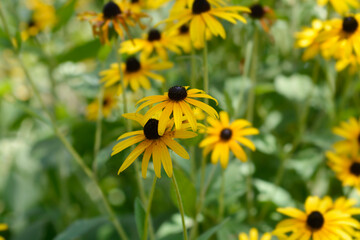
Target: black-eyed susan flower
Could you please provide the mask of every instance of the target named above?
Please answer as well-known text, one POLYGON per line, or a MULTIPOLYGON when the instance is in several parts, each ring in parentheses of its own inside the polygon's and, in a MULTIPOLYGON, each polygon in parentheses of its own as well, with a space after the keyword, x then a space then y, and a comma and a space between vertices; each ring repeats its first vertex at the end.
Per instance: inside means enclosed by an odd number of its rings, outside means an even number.
POLYGON ((250 8, 239 6, 225 6, 223 0, 221 5, 219 1, 209 0, 195 0, 191 2, 191 7, 180 10, 173 11, 171 15, 168 19, 162 22, 168 22, 173 23, 170 29, 174 30, 185 24, 189 24, 190 33, 191 39, 194 45, 200 47, 204 46, 206 31, 210 31, 211 35, 220 36, 224 39, 226 38, 226 33, 224 28, 220 22, 217 18, 223 19, 232 23, 235 24, 237 20, 246 23, 246 19, 238 13, 241 12, 250 12, 250 8), (177 21, 174 23, 172 22, 177 21))
POLYGON ((247 161, 247 157, 245 152, 240 144, 241 144, 249 148, 253 151, 255 151, 255 146, 252 141, 245 137, 247 136, 259 134, 258 129, 251 127, 251 123, 249 121, 242 119, 235 120, 234 122, 230 123, 229 117, 226 112, 222 111, 220 114, 220 120, 215 119, 210 117, 207 120, 210 125, 206 130, 207 136, 201 143, 200 141, 200 147, 204 148, 204 155, 206 155, 212 151, 211 158, 211 163, 216 164, 220 158, 220 163, 223 168, 227 167, 229 159, 229 155, 230 149, 237 158, 242 161, 247 161))
POLYGON ((250 17, 255 20, 259 20, 260 23, 264 30, 264 31, 269 32, 269 26, 271 26, 275 17, 275 15, 273 11, 270 7, 261 5, 262 4, 257 3, 255 4, 254 4, 249 7, 251 11, 249 14, 250 17))
POLYGON ((57 20, 56 16, 55 9, 52 5, 46 4, 45 2, 38 0, 28 0, 30 1, 26 1, 26 6, 27 4, 28 9, 32 11, 31 18, 27 23, 23 23, 21 27, 23 29, 21 33, 21 37, 23 41, 26 41, 29 37, 33 37, 37 35, 39 33, 54 26, 57 20))
POLYGON ((169 35, 176 40, 176 45, 180 47, 185 53, 189 53, 191 50, 191 42, 189 30, 189 26, 187 25, 182 25, 177 29, 171 32, 169 35))
POLYGON ((168 55, 167 50, 180 54, 181 52, 178 46, 178 42, 176 39, 169 35, 169 32, 162 32, 157 29, 153 28, 146 34, 144 34, 142 38, 137 38, 130 40, 122 42, 119 51, 120 53, 133 54, 140 52, 147 57, 151 55, 155 51, 162 60, 168 60, 168 55))
POLYGON ((340 14, 348 13, 351 7, 352 8, 358 8, 360 5, 359 1, 357 0, 317 0, 318 5, 323 6, 324 6, 329 3, 332 5, 336 12, 337 12, 340 14))
POLYGON ((163 95, 159 95, 146 97, 140 100, 137 104, 143 103, 138 107, 137 112, 146 107, 150 105, 157 104, 148 110, 144 116, 146 120, 154 116, 157 112, 162 111, 160 115, 159 121, 158 133, 161 137, 164 133, 171 114, 173 114, 176 129, 181 129, 184 120, 188 121, 193 131, 197 131, 197 124, 196 117, 194 111, 192 111, 191 106, 199 108, 213 117, 216 118, 219 116, 215 109, 208 105, 202 102, 195 99, 196 98, 205 98, 214 100, 217 104, 217 100, 204 92, 204 91, 197 89, 189 89, 189 87, 173 86, 163 95))
POLYGON ((352 117, 346 123, 345 121, 340 123, 340 126, 333 128, 333 133, 345 139, 340 141, 339 141, 334 144, 333 146, 336 151, 336 152, 341 153, 349 154, 349 153, 354 156, 358 155, 359 151, 360 143, 360 120, 356 120, 358 119, 352 117))
POLYGON ((121 9, 121 5, 111 1, 107 2, 102 9, 102 13, 90 12, 86 12, 82 14, 79 14, 79 19, 89 21, 92 26, 94 36, 99 36, 101 43, 108 43, 109 39, 109 31, 113 28, 119 36, 123 39, 125 35, 123 31, 128 32, 128 26, 133 26, 138 23, 142 26, 140 23, 140 19, 148 16, 143 13, 137 13, 133 12, 129 9, 121 9))
POLYGON ((115 145, 113 149, 112 156, 135 144, 139 143, 124 161, 119 170, 118 174, 123 171, 128 167, 143 153, 144 153, 142 160, 142 175, 145 179, 149 161, 152 156, 156 177, 161 178, 161 165, 163 165, 166 173, 169 177, 172 177, 173 169, 171 158, 169 152, 169 148, 177 154, 185 159, 189 159, 189 156, 186 150, 178 143, 173 138, 186 139, 195 137, 197 134, 188 130, 190 126, 184 124, 182 129, 173 130, 174 122, 172 121, 168 121, 163 135, 158 135, 159 120, 154 118, 145 119, 144 116, 138 113, 132 113, 128 114, 124 114, 123 117, 137 121, 143 128, 142 130, 135 131, 123 134, 117 139, 122 141, 115 145))
MULTIPOLYGON (((155 57, 151 58, 147 58, 146 56, 142 55, 139 60, 133 56, 127 58, 125 63, 121 65, 122 70, 124 79, 124 87, 130 86, 131 89, 136 92, 141 86, 146 89, 150 89, 151 85, 149 78, 156 80, 160 82, 164 82, 166 80, 160 75, 154 72, 158 71, 168 69, 173 66, 173 62, 163 61, 159 61, 159 58, 155 57)), ((116 83, 118 87, 118 94, 121 94, 123 90, 121 84, 118 84, 121 80, 119 65, 118 63, 112 63, 110 69, 108 69, 100 72, 101 82, 105 82, 105 87, 109 87, 114 86, 116 83)))
MULTIPOLYGON (((3 223, 0 223, 0 231, 4 231, 8 230, 8 225, 3 223)), ((0 235, 0 240, 5 240, 5 238, 1 236, 0 235)))
POLYGON ((263 234, 261 238, 259 239, 259 233, 257 229, 255 228, 251 228, 248 236, 245 232, 243 232, 239 234, 238 239, 240 240, 271 240, 271 235, 272 234, 268 233, 263 234))
POLYGON ((311 196, 306 199, 305 206, 305 212, 295 208, 290 207, 277 209, 277 211, 292 218, 281 221, 273 232, 274 235, 284 236, 286 233, 287 239, 298 240, 307 240, 312 239, 316 240, 323 239, 340 239, 349 240, 353 239, 352 236, 353 230, 359 228, 359 222, 353 218, 352 218, 350 214, 334 208, 332 200, 328 197, 321 199, 315 196, 311 196))
MULTIPOLYGON (((105 90, 102 102, 101 111, 102 109, 102 116, 106 118, 110 116, 113 110, 117 107, 118 99, 116 93, 116 89, 114 88, 110 88, 105 90)), ((98 118, 99 114, 99 107, 100 107, 99 103, 99 99, 96 99, 88 105, 86 111, 86 118, 89 120, 95 120, 98 118)))
POLYGON ((359 26, 360 18, 360 13, 352 16, 347 16, 342 19, 333 19, 328 21, 324 29, 319 35, 318 39, 321 43, 321 49, 328 51, 330 55, 337 59, 354 55, 360 56, 360 43, 358 40, 360 37, 360 30, 359 26))
POLYGON ((328 163, 329 167, 333 170, 336 175, 337 178, 342 182, 343 186, 349 186, 357 188, 360 192, 360 156, 356 155, 354 156, 343 154, 338 154, 331 152, 327 152, 326 155, 328 159, 328 163))

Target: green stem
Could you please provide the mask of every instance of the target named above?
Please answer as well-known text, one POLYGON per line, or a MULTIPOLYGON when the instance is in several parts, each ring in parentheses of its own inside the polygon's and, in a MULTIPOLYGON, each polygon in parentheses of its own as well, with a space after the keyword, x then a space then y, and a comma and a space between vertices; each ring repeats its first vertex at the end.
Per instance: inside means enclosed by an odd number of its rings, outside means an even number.
MULTIPOLYGON (((207 46, 206 37, 205 40, 203 51, 203 70, 204 78, 203 87, 206 94, 209 94, 209 81, 208 64, 208 50, 207 46)), ((206 97, 205 102, 207 105, 209 101, 206 97)))
POLYGON ((100 91, 98 97, 98 106, 99 106, 98 110, 98 114, 96 122, 95 142, 94 143, 94 158, 92 166, 93 171, 96 177, 98 165, 98 155, 101 145, 102 126, 102 122, 103 114, 102 115, 103 108, 104 90, 103 86, 100 86, 100 91))
POLYGON ((223 217, 224 211, 224 200, 225 184, 225 171, 223 168, 221 171, 221 184, 219 198, 219 221, 220 223, 223 217))
MULTIPOLYGON (((254 33, 253 45, 252 58, 251 71, 250 75, 251 81, 251 87, 248 96, 248 101, 246 117, 249 122, 252 122, 254 117, 255 92, 257 81, 256 75, 257 75, 258 52, 258 31, 256 27, 255 26, 254 33)), ((253 220, 253 216, 252 212, 253 208, 253 203, 254 195, 252 185, 252 174, 250 171, 249 173, 246 180, 247 186, 247 192, 246 194, 247 208, 249 220, 250 222, 253 220)), ((249 157, 249 164, 251 163, 251 159, 249 157)))
POLYGON ((175 173, 172 178, 172 180, 176 193, 178 202, 179 210, 181 217, 183 229, 184 240, 186 240, 188 239, 186 225, 185 226, 185 221, 183 205, 180 192, 178 186, 175 176, 175 173))
POLYGON ((149 218, 151 209, 152 201, 155 189, 157 178, 155 175, 153 181, 148 201, 147 209, 146 210, 144 226, 143 235, 142 239, 145 240, 147 240, 147 234, 149 218))
POLYGON ((19 61, 30 84, 38 101, 40 102, 42 109, 51 120, 52 127, 55 133, 60 140, 84 172, 95 187, 102 200, 103 204, 104 205, 110 220, 113 224, 119 235, 122 239, 126 240, 128 239, 125 232, 115 214, 104 194, 101 189, 93 173, 81 157, 65 137, 59 129, 57 125, 56 120, 51 114, 44 103, 36 86, 29 73, 22 60, 19 55, 19 61))
POLYGON ((197 87, 196 80, 197 73, 196 72, 196 62, 195 49, 193 45, 191 45, 191 78, 190 85, 192 88, 196 88, 197 87))
POLYGON ((218 165, 213 165, 212 169, 208 177, 208 179, 204 186, 201 190, 195 216, 194 220, 194 224, 191 230, 190 237, 190 239, 195 239, 197 236, 198 220, 198 216, 202 211, 206 194, 208 188, 215 173, 217 166, 218 165))
POLYGON ((2 10, 3 9, 3 5, 2 7, 1 3, 0 1, 0 18, 2 22, 4 29, 4 30, 10 41, 11 41, 11 37, 8 27, 6 19, 2 10))

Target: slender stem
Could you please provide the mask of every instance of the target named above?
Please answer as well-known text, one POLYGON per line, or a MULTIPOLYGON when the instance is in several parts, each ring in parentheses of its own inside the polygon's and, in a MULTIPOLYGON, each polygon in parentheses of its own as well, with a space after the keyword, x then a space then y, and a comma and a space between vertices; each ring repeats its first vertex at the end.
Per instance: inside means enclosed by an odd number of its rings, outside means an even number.
POLYGON ((30 84, 38 101, 40 102, 42 109, 51 120, 52 127, 55 133, 60 140, 84 172, 95 187, 97 191, 100 196, 102 201, 109 216, 110 221, 112 222, 119 235, 122 239, 126 240, 128 239, 125 232, 115 214, 104 194, 101 189, 93 173, 81 157, 69 142, 63 134, 59 129, 57 125, 56 120, 51 114, 44 103, 36 86, 20 56, 19 57, 19 61, 30 84))
POLYGON ((0 3, 0 18, 2 22, 4 30, 9 39, 10 40, 11 40, 11 36, 9 31, 6 19, 3 12, 3 6, 1 5, 1 1, 0 3))
MULTIPOLYGON (((255 95, 255 91, 257 80, 256 76, 257 74, 257 65, 258 61, 257 57, 258 53, 258 31, 256 27, 255 26, 254 31, 253 48, 252 55, 251 74, 250 72, 251 82, 251 88, 248 95, 248 103, 246 116, 248 121, 252 122, 253 121, 254 113, 255 95)), ((252 213, 253 207, 253 203, 254 195, 252 185, 252 172, 249 172, 246 182, 247 184, 247 194, 246 192, 247 209, 250 223, 253 219, 252 213)), ((249 158, 249 165, 251 162, 251 158, 249 158)))
POLYGON ((225 179, 225 170, 223 169, 221 169, 221 184, 219 198, 219 221, 220 223, 223 217, 224 211, 224 201, 225 179))
POLYGON ((190 237, 190 239, 195 239, 197 236, 197 230, 198 224, 199 224, 197 220, 198 216, 202 211, 206 194, 208 188, 215 173, 217 166, 218 165, 213 165, 212 169, 204 186, 201 190, 198 203, 197 205, 195 217, 194 222, 194 224, 191 230, 190 237))
POLYGON ((185 224, 184 211, 181 196, 176 179, 174 174, 172 178, 172 181, 176 192, 179 208, 179 209, 181 216, 182 223, 183 229, 184 240, 186 240, 188 239, 186 226, 185 224))
POLYGON ((155 189, 157 178, 155 175, 153 181, 148 201, 148 203, 145 216, 145 220, 143 234, 142 238, 143 240, 147 240, 147 234, 149 218, 151 209, 152 201, 155 189))
POLYGON ((193 45, 191 45, 191 78, 190 85, 192 88, 196 88, 197 86, 196 81, 197 79, 196 80, 197 75, 196 71, 197 65, 196 67, 196 62, 195 49, 193 45))
POLYGON ((102 85, 100 87, 100 91, 98 97, 98 114, 96 122, 95 142, 94 143, 94 158, 92 166, 93 171, 95 175, 97 174, 98 162, 98 155, 101 145, 102 125, 102 121, 103 115, 102 113, 103 109, 104 89, 102 85))
MULTIPOLYGON (((206 38, 205 37, 205 41, 203 51, 203 69, 204 79, 203 86, 205 93, 209 94, 209 81, 208 64, 208 50, 206 38)), ((209 101, 206 97, 205 102, 207 105, 209 101)))
MULTIPOLYGON (((122 93, 123 101, 123 111, 124 113, 128 113, 126 88, 124 80, 124 75, 122 67, 122 57, 121 53, 118 53, 116 54, 117 58, 119 67, 119 71, 121 82, 122 93)), ((128 125, 128 121, 126 121, 126 126, 127 130, 130 130, 128 125)), ((119 39, 117 43, 119 43, 116 45, 120 46, 120 39, 118 38, 119 39)), ((116 50, 118 49, 116 48, 115 48, 116 50)))

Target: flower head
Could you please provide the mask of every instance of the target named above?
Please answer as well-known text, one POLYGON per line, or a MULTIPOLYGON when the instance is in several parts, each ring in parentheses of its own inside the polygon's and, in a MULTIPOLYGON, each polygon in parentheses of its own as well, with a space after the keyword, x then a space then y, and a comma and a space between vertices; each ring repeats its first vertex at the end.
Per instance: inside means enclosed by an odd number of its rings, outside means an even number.
MULTIPOLYGON (((139 59, 134 56, 131 56, 126 59, 126 62, 121 65, 121 69, 123 73, 125 87, 130 86, 133 91, 137 91, 141 87, 148 89, 151 87, 150 78, 156 80, 160 82, 164 82, 165 80, 162 76, 154 72, 161 70, 169 69, 173 66, 173 62, 163 61, 159 61, 159 58, 155 57, 151 58, 147 58, 146 56, 142 55, 139 59)), ((105 83, 105 87, 109 87, 113 86, 121 81, 121 77, 118 63, 112 63, 110 69, 108 69, 101 72, 100 71, 101 81, 105 83)), ((123 89, 121 84, 118 84, 118 94, 122 93, 123 89)))
MULTIPOLYGON (((106 118, 110 116, 114 108, 116 108, 118 101, 116 94, 116 89, 112 88, 108 88, 110 89, 106 89, 103 98, 102 104, 101 106, 102 116, 106 118)), ((90 120, 95 120, 98 118, 100 105, 99 104, 99 99, 97 98, 87 106, 86 115, 87 119, 90 120)))
POLYGON ((275 15, 273 11, 270 7, 261 5, 262 4, 257 3, 255 4, 254 4, 249 7, 251 12, 249 14, 250 17, 255 20, 259 20, 259 21, 265 32, 269 32, 269 26, 273 24, 273 20, 275 19, 275 15))
POLYGON ((351 7, 353 8, 357 8, 360 7, 359 1, 357 0, 317 0, 317 3, 322 6, 323 6, 329 3, 332 5, 336 12, 340 13, 338 14, 343 14, 348 13, 351 7))
POLYGON ((171 36, 169 32, 162 32, 155 28, 151 28, 146 35, 145 33, 142 38, 137 38, 132 40, 128 40, 121 43, 120 49, 120 53, 134 54, 140 52, 147 57, 151 55, 155 51, 161 59, 165 60, 168 59, 167 49, 180 55, 181 52, 178 45, 178 40, 171 36))
POLYGON ((172 150, 177 154, 185 159, 189 159, 189 156, 186 150, 178 143, 173 138, 185 139, 194 137, 198 134, 187 130, 189 129, 189 124, 184 124, 181 129, 173 130, 174 122, 169 120, 163 135, 158 135, 159 120, 154 118, 145 119, 144 116, 138 113, 130 113, 122 115, 126 118, 137 121, 144 128, 141 130, 135 131, 123 134, 117 139, 122 141, 115 145, 113 149, 112 156, 135 144, 139 143, 124 161, 120 168, 118 173, 122 172, 128 167, 143 153, 144 153, 142 161, 142 175, 145 179, 149 161, 152 156, 156 177, 161 178, 161 164, 163 165, 166 173, 169 177, 172 177, 173 171, 173 167, 168 148, 172 150))
POLYGON ((270 233, 266 233, 259 239, 259 234, 257 229, 252 227, 248 236, 246 233, 240 233, 238 237, 239 240, 267 240, 271 240, 271 235, 270 233))
POLYGON ((235 120, 234 122, 230 123, 228 114, 223 111, 220 114, 220 120, 215 119, 209 117, 207 120, 210 125, 206 131, 208 135, 201 143, 200 141, 200 147, 204 148, 204 155, 206 155, 212 151, 211 158, 212 163, 215 164, 220 160, 220 163, 223 168, 227 167, 229 159, 229 155, 230 149, 236 157, 242 161, 247 161, 247 157, 240 143, 241 144, 249 148, 253 151, 255 151, 255 146, 246 136, 259 134, 259 131, 255 128, 251 127, 251 123, 246 120, 242 119, 235 120))
POLYGON ((79 15, 79 19, 89 21, 92 26, 94 36, 99 36, 101 43, 109 43, 109 32, 112 27, 120 37, 124 39, 124 30, 128 33, 128 26, 133 26, 138 22, 142 28, 143 27, 140 23, 140 19, 148 16, 143 13, 137 13, 133 12, 129 9, 125 9, 126 5, 116 3, 112 1, 110 1, 104 5, 101 13, 90 12, 86 12, 79 15))
POLYGON ((349 121, 345 122, 341 122, 340 126, 333 128, 333 133, 339 136, 344 138, 344 140, 339 141, 334 144, 333 146, 337 153, 350 154, 354 156, 358 155, 360 147, 360 121, 355 118, 350 118, 349 121))
POLYGON ((220 18, 235 24, 237 19, 238 20, 246 24, 246 19, 242 16, 237 13, 240 12, 251 12, 247 7, 237 6, 224 6, 225 3, 222 1, 206 0, 191 0, 191 6, 185 7, 180 10, 173 11, 171 15, 168 19, 162 22, 168 22, 172 23, 170 29, 177 29, 181 26, 185 24, 189 25, 190 32, 190 36, 194 46, 202 47, 204 45, 206 33, 208 31, 215 36, 221 36, 224 40, 226 37, 226 33, 224 28, 217 18, 220 18))
POLYGON ((360 156, 351 156, 343 154, 338 154, 331 152, 327 152, 326 155, 328 159, 328 164, 330 167, 335 173, 337 178, 342 182, 344 186, 349 186, 357 188, 360 192, 360 156))
POLYGON ((292 207, 280 208, 277 211, 292 218, 281 221, 273 232, 274 235, 284 236, 284 234, 289 234, 288 238, 295 240, 324 239, 347 239, 351 240, 354 232, 354 228, 359 228, 359 222, 353 218, 349 212, 342 210, 343 204, 339 204, 334 205, 333 201, 328 197, 321 199, 315 196, 309 196, 305 203, 305 212, 292 207), (337 207, 341 206, 341 208, 337 207))
POLYGON ((217 104, 217 100, 201 90, 197 89, 187 89, 190 87, 173 86, 163 95, 159 95, 146 97, 140 100, 137 104, 142 103, 138 108, 137 112, 146 107, 150 105, 158 103, 158 104, 152 107, 146 112, 145 117, 146 120, 154 116, 157 112, 162 111, 160 115, 159 121, 158 134, 163 135, 165 131, 170 115, 173 114, 176 129, 182 129, 183 120, 187 120, 191 127, 193 131, 197 131, 197 124, 196 117, 194 111, 192 111, 191 106, 199 108, 207 113, 214 118, 218 117, 218 113, 210 106, 193 98, 206 98, 214 100, 217 104))
POLYGON ((22 29, 24 29, 21 33, 21 37, 23 41, 26 41, 29 37, 33 37, 37 35, 39 33, 54 26, 57 20, 55 10, 55 8, 51 5, 45 3, 40 0, 31 0, 27 1, 27 3, 28 8, 32 11, 32 15, 30 20, 26 23, 23 23, 22 29))

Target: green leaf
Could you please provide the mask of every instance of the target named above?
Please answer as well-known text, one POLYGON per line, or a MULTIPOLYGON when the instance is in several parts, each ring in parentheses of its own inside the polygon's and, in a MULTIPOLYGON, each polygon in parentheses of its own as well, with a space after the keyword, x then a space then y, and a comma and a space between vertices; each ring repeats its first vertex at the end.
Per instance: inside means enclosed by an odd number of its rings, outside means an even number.
POLYGON ((146 213, 141 201, 139 198, 136 198, 135 203, 135 217, 136 225, 140 239, 142 239, 144 227, 145 217, 146 213))
POLYGON ((224 220, 219 224, 213 227, 201 235, 196 239, 199 240, 207 240, 214 234, 220 230, 229 220, 229 218, 227 218, 224 220))
MULTIPOLYGON (((178 185, 181 196, 183 203, 185 214, 188 216, 194 217, 196 213, 196 198, 197 194, 196 189, 193 183, 184 172, 177 169, 175 169, 174 172, 178 185)), ((171 197, 175 205, 178 206, 176 194, 174 187, 171 192, 171 197)))
POLYGON ((103 217, 97 217, 97 218, 81 220, 77 220, 55 238, 54 240, 71 240, 76 239, 104 223, 107 222, 107 218, 103 217))
POLYGON ((82 44, 78 46, 76 46, 63 54, 62 54, 56 57, 59 63, 65 62, 67 61, 78 62, 88 58, 92 58, 96 57, 101 45, 98 39, 94 39, 94 40, 89 41, 82 44))
POLYGON ((112 50, 112 49, 111 45, 108 45, 106 44, 102 46, 101 47, 98 53, 98 57, 101 61, 105 61, 108 57, 112 50))
POLYGON ((58 31, 64 25, 68 22, 73 15, 76 3, 77 3, 77 0, 68 0, 64 5, 57 10, 56 15, 58 20, 57 23, 53 29, 54 32, 58 31))
POLYGON ((311 92, 314 86, 313 85, 311 80, 309 76, 305 75, 297 74, 293 74, 292 76, 288 77, 282 75, 275 78, 275 87, 276 91, 287 98, 291 100, 300 102, 301 101, 305 101, 311 94, 311 92))

